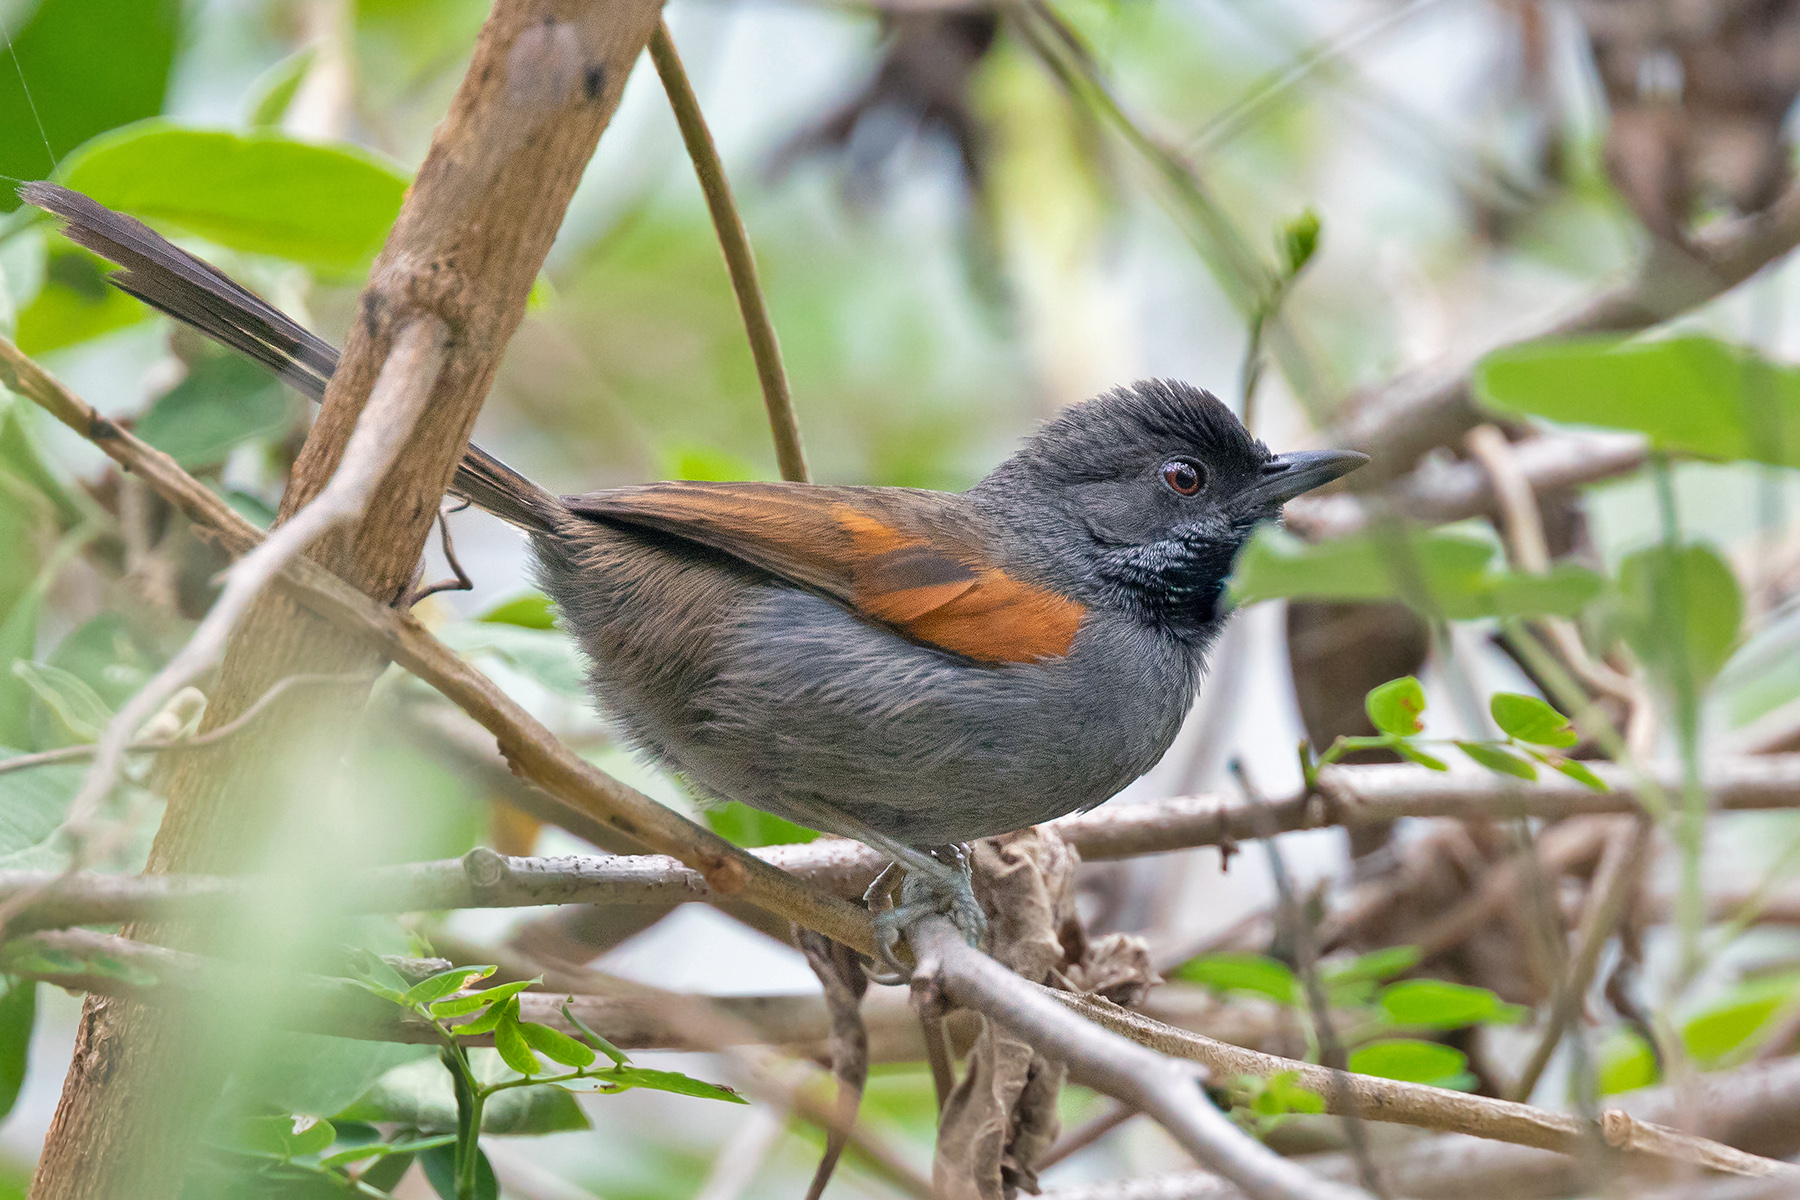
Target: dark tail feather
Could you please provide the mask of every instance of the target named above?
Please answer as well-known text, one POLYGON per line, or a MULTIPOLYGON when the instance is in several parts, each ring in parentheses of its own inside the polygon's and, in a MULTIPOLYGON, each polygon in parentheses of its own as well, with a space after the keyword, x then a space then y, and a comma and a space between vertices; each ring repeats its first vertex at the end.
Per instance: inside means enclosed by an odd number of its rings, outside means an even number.
MULTIPOLYGON (((338 350, 207 263, 183 251, 135 219, 110 210, 78 192, 49 182, 32 182, 19 187, 20 198, 61 218, 67 237, 123 268, 108 277, 115 286, 214 340, 253 359, 315 401, 321 399, 339 358, 338 350)), ((496 516, 530 531, 549 532, 562 502, 472 443, 457 470, 450 490, 496 516)))

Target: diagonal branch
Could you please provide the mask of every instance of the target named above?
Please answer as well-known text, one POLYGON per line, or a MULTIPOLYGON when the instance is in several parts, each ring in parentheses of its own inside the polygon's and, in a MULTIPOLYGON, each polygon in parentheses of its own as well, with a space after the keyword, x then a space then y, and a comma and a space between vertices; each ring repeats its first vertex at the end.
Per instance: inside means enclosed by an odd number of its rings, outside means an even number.
POLYGON ((774 326, 759 282, 754 253, 717 150, 665 21, 659 21, 649 43, 650 54, 663 84, 707 202, 741 312, 764 397, 782 479, 803 482, 810 479, 801 436, 774 326))
POLYGON ((1258 1143, 1215 1108, 1202 1089, 1203 1076, 1192 1068, 1112 1034, 1048 998, 1050 991, 1034 985, 964 943, 948 920, 933 916, 908 932, 920 965, 911 980, 916 994, 974 1009, 1023 1037, 1048 1057, 1068 1064, 1071 1078, 1150 1115, 1200 1162, 1234 1183, 1255 1200, 1348 1200, 1366 1193, 1317 1178, 1258 1143))

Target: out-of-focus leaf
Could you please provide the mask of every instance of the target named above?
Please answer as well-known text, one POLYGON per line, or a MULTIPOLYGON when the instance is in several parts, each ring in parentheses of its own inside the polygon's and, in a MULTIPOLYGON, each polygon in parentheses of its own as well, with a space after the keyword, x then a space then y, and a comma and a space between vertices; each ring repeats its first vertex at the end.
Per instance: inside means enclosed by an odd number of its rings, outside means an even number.
POLYGON ((1370 691, 1365 698, 1365 709, 1375 727, 1382 732, 1403 738, 1421 732, 1423 727, 1420 717, 1426 706, 1425 696, 1417 678, 1409 675, 1380 685, 1370 691))
POLYGON ((430 1138, 412 1139, 394 1143, 375 1142, 350 1146, 334 1152, 320 1161, 322 1166, 341 1166, 364 1161, 373 1158, 385 1158, 397 1155, 410 1156, 438 1146, 453 1145, 457 1139, 453 1133, 430 1138))
POLYGON ((492 654, 550 690, 573 697, 586 697, 586 691, 581 660, 572 639, 561 631, 479 621, 461 621, 438 630, 441 639, 464 656, 492 654))
POLYGON ((84 742, 96 740, 112 715, 112 711, 88 684, 70 672, 51 665, 20 660, 12 664, 12 675, 22 680, 76 738, 84 742))
POLYGON ((1603 1041, 1598 1050, 1598 1082, 1600 1095, 1610 1095, 1653 1085, 1660 1080, 1656 1057, 1650 1044, 1634 1030, 1622 1029, 1615 1032, 1603 1041))
MULTIPOLYGON (((5 70, 0 71, 0 172, 12 179, 40 179, 50 174, 52 163, 92 137, 114 127, 161 112, 178 40, 182 6, 174 0, 42 0, 24 24, 13 30, 5 70)), ((19 203, 10 185, 0 189, 0 211, 12 211, 19 203)))
POLYGON ((1526 1014, 1520 1006, 1508 1004, 1490 990, 1438 980, 1420 979, 1396 983, 1383 991, 1379 1002, 1386 1016, 1396 1024, 1415 1028, 1452 1029, 1484 1024, 1517 1023, 1526 1014))
POLYGON ((1689 1054, 1704 1067, 1710 1067, 1757 1035, 1775 1013, 1800 991, 1800 975, 1784 974, 1747 981, 1737 986, 1689 1019, 1681 1028, 1681 1036, 1689 1054))
POLYGON ((555 612, 553 604, 547 596, 540 592, 533 591, 499 603, 480 615, 477 619, 484 622, 509 625, 538 630, 553 630, 555 626, 555 612))
POLYGON ((249 89, 250 100, 247 113, 247 123, 253 127, 272 126, 280 124, 318 54, 317 45, 310 45, 301 48, 274 64, 254 80, 249 89))
POLYGON ((130 614, 113 612, 100 615, 66 635, 48 658, 48 664, 70 672, 88 685, 108 707, 116 709, 144 685, 167 659, 151 634, 135 625, 130 614))
POLYGON ((1683 665, 1694 688, 1702 690, 1729 658, 1742 621, 1743 596, 1730 566, 1710 547, 1692 543, 1672 551, 1659 546, 1637 552, 1621 562, 1618 586, 1620 631, 1646 667, 1673 688, 1677 667, 1683 665))
POLYGON ((1577 760, 1560 760, 1555 765, 1555 769, 1566 776, 1575 780, 1596 791, 1605 792, 1610 790, 1607 784, 1583 763, 1577 760))
MULTIPOLYGON (((458 1200, 455 1172, 455 1145, 445 1145, 424 1151, 418 1156, 421 1167, 432 1188, 442 1200, 458 1200)), ((477 1148, 477 1154, 474 1200, 499 1200, 499 1189, 496 1177, 485 1152, 477 1148)))
POLYGON ((678 480, 723 482, 758 479, 762 475, 753 464, 744 459, 712 446, 685 444, 666 451, 663 457, 663 473, 665 477, 678 480))
POLYGON ((155 315, 152 309, 108 283, 104 276, 110 265, 59 235, 51 238, 43 285, 34 298, 18 314, 16 342, 26 354, 41 355, 149 320, 155 315))
POLYGON ((1294 1113, 1318 1114, 1325 1111, 1325 1102, 1323 1097, 1298 1083, 1299 1071, 1284 1071, 1265 1079, 1252 1076, 1240 1077, 1239 1084, 1248 1095, 1248 1107, 1260 1118, 1275 1118, 1294 1113))
POLYGON ((325 1151, 333 1142, 337 1134, 331 1122, 322 1119, 300 1118, 285 1115, 242 1117, 232 1128, 232 1141, 237 1148, 250 1153, 285 1159, 325 1151))
MULTIPOLYGON (((83 776, 84 767, 78 764, 62 764, 0 774, 0 869, 20 869, 41 864, 25 862, 26 858, 50 838, 60 824, 83 776)), ((0 759, 16 757, 18 752, 0 748, 0 759)))
POLYGON ((1321 974, 1329 987, 1358 981, 1382 981, 1402 973, 1417 965, 1422 955, 1416 946, 1392 946, 1367 952, 1345 962, 1326 962, 1321 964, 1321 974))
POLYGON ((1655 341, 1624 342, 1609 338, 1538 342, 1497 351, 1479 364, 1474 377, 1475 392, 1485 406, 1501 413, 1534 415, 1558 422, 1642 431, 1661 449, 1719 459, 1741 459, 1800 467, 1800 372, 1770 362, 1749 351, 1705 337, 1689 336, 1655 341))
POLYGON ((1522 694, 1501 692, 1490 697, 1490 713, 1500 729, 1518 740, 1536 745, 1565 748, 1575 745, 1580 738, 1570 720, 1539 697, 1522 694))
MULTIPOLYGON (((456 1107, 450 1074, 435 1057, 416 1060, 389 1071, 361 1097, 334 1116, 334 1120, 397 1124, 428 1134, 455 1133, 456 1107)), ((490 1096, 483 1109, 483 1134, 540 1134, 588 1129, 592 1126, 576 1098, 555 1084, 505 1089, 490 1096)), ((488 1084, 516 1077, 494 1051, 485 1049, 468 1050, 478 1080, 488 1084)))
POLYGON ((1406 760, 1431 770, 1442 772, 1448 771, 1448 765, 1438 758, 1409 743, 1401 741, 1392 744, 1389 748, 1396 754, 1406 760))
POLYGON ((1529 781, 1535 781, 1538 773, 1533 765, 1502 747, 1484 743, 1458 740, 1454 744, 1474 762, 1496 773, 1529 781))
POLYGON ((34 980, 16 979, 0 997, 0 1121, 8 1115, 16 1102, 28 1068, 28 1055, 35 1025, 37 984, 34 980))
POLYGON ((1332 601, 1365 601, 1400 599, 1422 610, 1437 609, 1452 619, 1536 615, 1575 615, 1604 590, 1604 581, 1589 569, 1562 563, 1543 575, 1490 570, 1497 548, 1489 541, 1443 530, 1396 535, 1369 534, 1310 544, 1272 526, 1260 529, 1237 561, 1230 587, 1232 600, 1240 605, 1277 597, 1332 601))
POLYGON ((1310 261, 1316 252, 1320 240, 1321 224, 1318 214, 1309 208, 1288 222, 1283 228, 1280 240, 1285 274, 1290 277, 1297 275, 1310 261))
POLYGON ((152 119, 95 138, 68 157, 59 170, 62 182, 107 206, 242 251, 285 258, 329 275, 354 276, 366 271, 397 215, 408 180, 404 173, 366 151, 346 144, 324 145, 292 139, 270 129, 246 133, 198 130, 152 119))
POLYGON ((1245 991, 1260 994, 1284 1004, 1293 1004, 1298 993, 1294 974, 1286 964, 1266 956, 1240 952, 1219 952, 1191 960, 1175 970, 1175 976, 1185 981, 1202 984, 1220 992, 1245 991))
POLYGON ((741 1104, 749 1103, 734 1090, 725 1086, 710 1083, 676 1072, 627 1065, 614 1067, 593 1076, 604 1085, 660 1091, 700 1098, 712 1099, 741 1104))
POLYGON ((396 1067, 432 1055, 431 1046, 367 1042, 318 1034, 271 1031, 263 1036, 254 1055, 247 1055, 235 1070, 230 1085, 230 1099, 241 1110, 274 1108, 283 1112, 331 1117, 368 1091, 382 1076, 396 1067))
POLYGON ((278 436, 296 420, 297 406, 282 384, 262 368, 236 355, 208 355, 194 364, 185 379, 153 402, 133 428, 144 441, 174 457, 185 468, 205 467, 222 462, 234 447, 253 438, 278 436))
POLYGON ((810 842, 819 836, 818 832, 736 801, 731 801, 725 804, 705 809, 705 818, 712 830, 736 845, 745 848, 810 842))
POLYGON ((1359 1048, 1348 1056, 1348 1069, 1354 1073, 1466 1091, 1476 1080, 1467 1070, 1467 1058, 1462 1052, 1438 1043, 1414 1039, 1386 1039, 1359 1048))

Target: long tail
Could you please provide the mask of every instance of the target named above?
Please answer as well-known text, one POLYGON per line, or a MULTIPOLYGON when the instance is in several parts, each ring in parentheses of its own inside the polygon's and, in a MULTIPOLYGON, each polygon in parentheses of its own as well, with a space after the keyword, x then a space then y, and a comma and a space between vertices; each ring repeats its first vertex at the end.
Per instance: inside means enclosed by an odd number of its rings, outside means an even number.
MULTIPOLYGON (((139 221, 106 208, 79 192, 48 182, 32 182, 19 187, 21 199, 62 219, 67 237, 121 267, 107 277, 115 286, 214 340, 253 359, 315 401, 321 399, 340 358, 338 350, 207 263, 178 248, 139 221)), ((458 466, 450 491, 500 518, 531 532, 550 532, 556 515, 565 507, 560 500, 473 443, 458 466)))

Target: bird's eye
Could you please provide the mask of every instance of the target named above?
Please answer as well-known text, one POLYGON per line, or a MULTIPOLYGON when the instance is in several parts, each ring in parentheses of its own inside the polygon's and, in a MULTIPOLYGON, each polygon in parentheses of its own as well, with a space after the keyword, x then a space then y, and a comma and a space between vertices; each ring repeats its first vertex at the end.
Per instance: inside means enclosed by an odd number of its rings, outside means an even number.
POLYGON ((1171 459, 1163 464, 1160 470, 1161 479, 1172 491, 1184 497, 1196 495, 1203 484, 1203 475, 1200 466, 1189 459, 1171 459))

